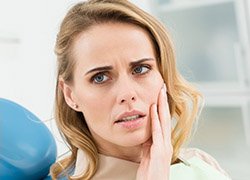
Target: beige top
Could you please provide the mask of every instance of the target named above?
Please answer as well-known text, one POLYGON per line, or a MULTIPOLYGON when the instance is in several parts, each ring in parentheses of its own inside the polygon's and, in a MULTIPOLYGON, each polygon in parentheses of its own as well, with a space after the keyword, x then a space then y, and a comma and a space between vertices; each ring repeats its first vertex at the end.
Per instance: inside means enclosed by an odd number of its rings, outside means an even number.
MULTIPOLYGON (((112 179, 127 180, 131 180, 135 179, 137 171, 139 165, 140 164, 129 161, 113 157, 107 156, 100 154, 99 155, 100 161, 99 167, 97 171, 92 179, 95 180, 108 180, 112 179)), ((221 168, 216 160, 211 156, 203 151, 200 150, 195 148, 190 148, 186 149, 182 149, 179 156, 182 160, 187 161, 187 162, 194 157, 198 158, 204 162, 214 170, 216 171, 223 176, 225 176, 225 179, 230 179, 227 173, 221 168)), ((76 177, 83 173, 84 173, 84 169, 86 169, 87 161, 86 156, 85 156, 83 151, 82 150, 78 150, 74 173, 72 177, 76 177)), ((176 165, 171 165, 171 167, 172 167, 176 165)), ((170 172, 171 174, 171 170, 170 168, 170 172)))

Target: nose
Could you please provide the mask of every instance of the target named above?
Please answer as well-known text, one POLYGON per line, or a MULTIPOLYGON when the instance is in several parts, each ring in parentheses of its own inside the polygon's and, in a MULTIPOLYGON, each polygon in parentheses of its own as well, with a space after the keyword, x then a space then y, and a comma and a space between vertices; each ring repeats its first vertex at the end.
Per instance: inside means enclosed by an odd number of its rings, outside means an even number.
POLYGON ((132 84, 134 83, 127 83, 129 82, 125 83, 123 81, 122 86, 121 84, 117 90, 118 94, 117 96, 117 100, 118 104, 129 104, 135 102, 136 102, 137 98, 137 96, 134 85, 132 84))
POLYGON ((136 100, 135 96, 129 95, 130 94, 126 95, 118 102, 121 104, 123 104, 127 102, 130 103, 134 101, 136 101, 136 100))

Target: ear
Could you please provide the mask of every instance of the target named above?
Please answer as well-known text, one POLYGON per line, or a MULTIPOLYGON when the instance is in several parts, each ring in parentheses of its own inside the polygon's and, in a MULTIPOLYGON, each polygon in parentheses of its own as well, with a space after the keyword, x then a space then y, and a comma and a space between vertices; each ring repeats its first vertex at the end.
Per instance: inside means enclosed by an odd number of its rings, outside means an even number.
POLYGON ((76 100, 73 89, 71 86, 66 83, 65 82, 61 77, 59 80, 59 87, 63 93, 64 97, 65 100, 69 107, 71 107, 73 110, 78 111, 79 111, 78 106, 76 102, 76 100))

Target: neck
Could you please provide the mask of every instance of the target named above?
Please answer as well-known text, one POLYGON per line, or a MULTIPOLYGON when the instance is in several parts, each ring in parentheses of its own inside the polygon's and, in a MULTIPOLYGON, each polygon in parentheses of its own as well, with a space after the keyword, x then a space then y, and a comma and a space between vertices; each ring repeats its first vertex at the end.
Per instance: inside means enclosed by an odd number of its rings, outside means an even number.
POLYGON ((95 133, 93 132, 91 132, 91 134, 98 148, 98 151, 99 153, 104 155, 113 157, 137 163, 139 163, 141 162, 142 154, 142 144, 139 144, 131 146, 124 146, 113 143, 104 139, 95 133))

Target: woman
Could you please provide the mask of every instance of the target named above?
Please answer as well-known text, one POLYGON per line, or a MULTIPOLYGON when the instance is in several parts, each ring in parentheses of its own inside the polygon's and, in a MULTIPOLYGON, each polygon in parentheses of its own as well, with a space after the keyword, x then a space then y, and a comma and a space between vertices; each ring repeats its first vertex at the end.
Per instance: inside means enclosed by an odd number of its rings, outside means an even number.
POLYGON ((174 165, 193 165, 188 160, 192 157, 198 157, 200 161, 205 162, 223 177, 225 173, 213 158, 201 151, 192 149, 180 150, 188 138, 197 115, 199 107, 200 94, 183 79, 176 69, 174 53, 170 39, 163 26, 151 16, 126 0, 91 0, 86 2, 79 3, 70 9, 62 23, 57 38, 55 50, 58 60, 58 71, 56 93, 56 120, 59 128, 70 147, 72 153, 69 157, 54 164, 51 169, 51 174, 54 179, 66 178, 71 179, 136 179, 140 180, 153 179, 173 179, 176 173, 172 170, 174 165))

